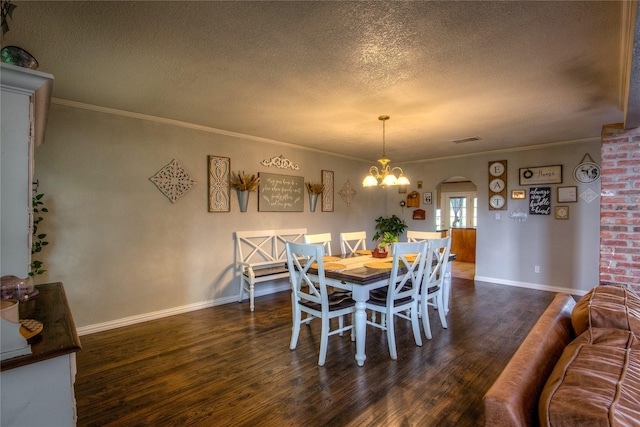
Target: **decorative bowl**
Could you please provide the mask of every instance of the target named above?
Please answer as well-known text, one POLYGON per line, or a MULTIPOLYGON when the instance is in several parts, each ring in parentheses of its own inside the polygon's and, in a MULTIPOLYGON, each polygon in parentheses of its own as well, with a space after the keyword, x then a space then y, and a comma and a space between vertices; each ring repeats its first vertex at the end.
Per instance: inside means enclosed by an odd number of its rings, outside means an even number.
POLYGON ((22 67, 34 70, 39 66, 38 62, 30 53, 23 49, 15 46, 6 46, 0 50, 0 60, 5 63, 22 67))

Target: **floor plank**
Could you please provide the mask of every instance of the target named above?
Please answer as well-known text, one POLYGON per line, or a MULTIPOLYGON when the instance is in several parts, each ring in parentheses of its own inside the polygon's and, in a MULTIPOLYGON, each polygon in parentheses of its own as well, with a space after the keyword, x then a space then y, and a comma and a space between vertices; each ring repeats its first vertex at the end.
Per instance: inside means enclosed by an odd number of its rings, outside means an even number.
POLYGON ((441 328, 436 312, 430 311, 433 340, 424 340, 422 348, 414 344, 409 322, 396 319, 398 360, 389 359, 386 337, 380 330, 367 329, 367 359, 364 367, 358 367, 354 358, 356 348, 347 335, 330 337, 327 361, 324 367, 317 366, 320 331, 318 321, 302 328, 298 347, 293 351, 288 349, 291 330, 290 294, 286 292, 256 299, 256 312, 249 312, 247 303, 220 306, 81 337, 83 349, 78 355, 78 373, 75 385, 79 426, 310 426, 321 425, 344 426, 479 426, 483 424, 482 397, 553 297, 552 293, 454 278, 448 330, 441 328))

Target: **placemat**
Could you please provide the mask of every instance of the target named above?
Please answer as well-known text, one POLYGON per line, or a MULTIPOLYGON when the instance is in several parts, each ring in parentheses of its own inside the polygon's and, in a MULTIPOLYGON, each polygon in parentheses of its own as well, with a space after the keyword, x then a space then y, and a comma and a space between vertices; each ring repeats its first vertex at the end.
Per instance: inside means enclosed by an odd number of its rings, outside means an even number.
MULTIPOLYGON (((327 263, 325 264, 324 265, 324 269, 327 270, 337 270, 346 269, 347 267, 346 265, 338 263, 327 263)), ((310 267, 317 269, 318 267, 317 263, 313 263, 310 267)))
POLYGON ((412 262, 416 260, 417 256, 417 254, 409 254, 405 255, 405 257, 408 262, 412 262))
POLYGON ((329 262, 340 261, 341 259, 340 257, 330 256, 323 256, 323 260, 325 263, 329 262))
POLYGON ((372 251, 373 250, 356 250, 356 253, 360 255, 371 255, 372 251))
POLYGON ((392 267, 392 263, 390 262, 375 261, 371 262, 368 262, 363 265, 366 267, 377 269, 391 269, 392 267))

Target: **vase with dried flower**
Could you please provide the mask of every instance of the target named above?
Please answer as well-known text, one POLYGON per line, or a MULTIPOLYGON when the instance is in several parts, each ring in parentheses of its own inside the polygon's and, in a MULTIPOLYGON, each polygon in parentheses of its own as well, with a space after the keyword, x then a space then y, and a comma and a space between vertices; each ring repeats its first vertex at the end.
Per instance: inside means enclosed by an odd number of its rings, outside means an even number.
POLYGON ((255 192, 259 185, 260 178, 254 174, 250 176, 243 171, 240 171, 236 174, 232 173, 230 181, 231 187, 235 189, 237 194, 240 208, 240 212, 246 212, 248 206, 249 196, 250 192, 255 192))
POLYGON ((324 185, 321 183, 316 183, 308 182, 305 183, 308 193, 309 197, 310 211, 314 213, 316 208, 318 197, 322 193, 324 189, 324 185))

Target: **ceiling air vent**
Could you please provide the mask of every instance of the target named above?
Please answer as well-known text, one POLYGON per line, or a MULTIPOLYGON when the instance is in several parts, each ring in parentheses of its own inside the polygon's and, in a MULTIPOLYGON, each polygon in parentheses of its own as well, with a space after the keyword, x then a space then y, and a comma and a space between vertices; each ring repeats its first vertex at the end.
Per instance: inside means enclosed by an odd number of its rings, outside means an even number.
POLYGON ((477 137, 471 137, 457 140, 453 140, 450 142, 457 144, 467 143, 470 142, 478 141, 482 138, 475 136, 477 137))

